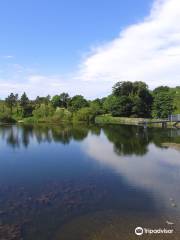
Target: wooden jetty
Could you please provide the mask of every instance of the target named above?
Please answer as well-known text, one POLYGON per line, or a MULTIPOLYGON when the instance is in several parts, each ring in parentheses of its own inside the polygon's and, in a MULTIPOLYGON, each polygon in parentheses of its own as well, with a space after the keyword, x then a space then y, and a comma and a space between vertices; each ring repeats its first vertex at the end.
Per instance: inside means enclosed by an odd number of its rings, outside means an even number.
POLYGON ((167 119, 163 119, 151 120, 145 119, 147 120, 139 121, 138 124, 140 125, 144 125, 142 126, 147 127, 148 124, 161 124, 163 128, 166 128, 167 127, 167 123, 171 122, 172 124, 173 122, 173 127, 177 127, 178 123, 180 123, 180 114, 175 114, 177 115, 169 115, 167 119))

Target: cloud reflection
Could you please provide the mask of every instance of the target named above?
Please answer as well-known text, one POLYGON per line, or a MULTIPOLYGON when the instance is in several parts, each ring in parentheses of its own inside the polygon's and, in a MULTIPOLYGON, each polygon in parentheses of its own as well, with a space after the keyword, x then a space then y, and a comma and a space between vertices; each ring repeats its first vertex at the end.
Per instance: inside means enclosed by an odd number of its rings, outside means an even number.
POLYGON ((84 143, 84 151, 93 159, 97 161, 101 164, 107 166, 112 169, 118 174, 126 180, 134 188, 138 187, 142 188, 147 191, 152 193, 155 197, 162 200, 165 204, 167 208, 170 206, 169 202, 169 198, 173 197, 178 203, 180 200, 179 182, 180 178, 180 154, 177 150, 169 149, 158 148, 153 142, 148 145, 148 152, 142 156, 138 156, 134 154, 130 155, 118 155, 114 150, 114 145, 102 134, 100 138, 96 136, 92 136, 86 139, 84 143))

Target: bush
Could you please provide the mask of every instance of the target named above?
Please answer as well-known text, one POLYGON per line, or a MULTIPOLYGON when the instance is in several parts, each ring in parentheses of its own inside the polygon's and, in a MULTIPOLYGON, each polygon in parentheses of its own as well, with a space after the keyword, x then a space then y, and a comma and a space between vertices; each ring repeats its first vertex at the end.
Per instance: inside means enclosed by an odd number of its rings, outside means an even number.
POLYGON ((65 122, 67 121, 71 121, 72 119, 72 113, 66 109, 62 108, 57 108, 56 112, 55 113, 52 118, 52 119, 54 122, 58 122, 65 121, 65 122))
POLYGON ((54 112, 54 110, 52 106, 51 105, 51 104, 42 104, 39 106, 37 106, 33 112, 33 116, 38 119, 45 118, 53 116, 54 112))
POLYGON ((0 113, 0 122, 5 123, 14 123, 17 121, 13 118, 12 118, 11 114, 7 113, 0 113))

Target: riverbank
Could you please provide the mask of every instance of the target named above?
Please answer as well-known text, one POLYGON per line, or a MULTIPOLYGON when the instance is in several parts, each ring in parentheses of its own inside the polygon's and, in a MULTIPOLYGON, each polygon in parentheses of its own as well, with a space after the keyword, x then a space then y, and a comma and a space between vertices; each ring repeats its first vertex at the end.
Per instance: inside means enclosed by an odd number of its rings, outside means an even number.
POLYGON ((180 151, 180 143, 176 143, 168 142, 166 143, 162 143, 161 145, 166 148, 172 148, 178 151, 180 151))
MULTIPOLYGON (((99 115, 95 117, 94 121, 80 121, 75 118, 68 119, 51 117, 43 118, 39 118, 39 119, 32 117, 25 118, 21 119, 17 119, 12 122, 12 121, 3 122, 0 124, 10 124, 14 123, 25 124, 51 124, 49 125, 56 124, 63 124, 82 123, 92 123, 105 125, 110 124, 115 124, 133 125, 137 126, 141 124, 138 123, 142 122, 140 123, 146 122, 148 127, 162 127, 162 123, 152 123, 161 119, 138 118, 124 117, 114 117, 109 114, 105 114, 103 115, 99 115)), ((176 122, 167 122, 167 126, 168 128, 172 128, 175 123, 176 122)), ((178 128, 180 128, 180 123, 179 123, 175 126, 178 128)), ((140 125, 143 126, 143 124, 140 125)))
MULTIPOLYGON (((163 124, 159 123, 152 124, 153 121, 157 121, 157 119, 138 118, 122 117, 114 117, 109 114, 104 114, 106 115, 101 115, 96 117, 95 119, 95 123, 100 124, 117 124, 134 125, 139 125, 139 121, 140 122, 146 121, 148 123, 148 127, 162 127, 162 125, 163 124)), ((168 122, 167 125, 167 127, 171 128, 175 122, 168 122)), ((180 124, 176 126, 179 127, 180 127, 180 124)))

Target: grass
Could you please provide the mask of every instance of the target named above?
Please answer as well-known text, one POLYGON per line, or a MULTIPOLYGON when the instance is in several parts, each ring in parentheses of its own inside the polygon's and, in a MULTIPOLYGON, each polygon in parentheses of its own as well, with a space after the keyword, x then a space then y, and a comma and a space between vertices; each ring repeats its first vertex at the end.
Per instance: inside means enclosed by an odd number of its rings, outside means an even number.
POLYGON ((22 123, 20 122, 28 124, 29 122, 29 124, 40 123, 58 123, 56 124, 60 123, 64 123, 69 122, 71 121, 66 120, 53 117, 39 118, 31 117, 27 117, 29 118, 25 118, 17 122, 22 123))
POLYGON ((171 88, 170 90, 173 97, 174 98, 173 103, 175 108, 174 113, 175 114, 180 114, 180 87, 174 87, 176 88, 171 88))
MULTIPOLYGON (((96 123, 101 124, 128 124, 137 125, 139 121, 142 121, 146 119, 142 118, 138 118, 122 117, 114 117, 109 114, 105 114, 103 115, 97 116, 95 120, 96 123)), ((150 120, 148 119, 147 119, 145 120, 150 120)))

